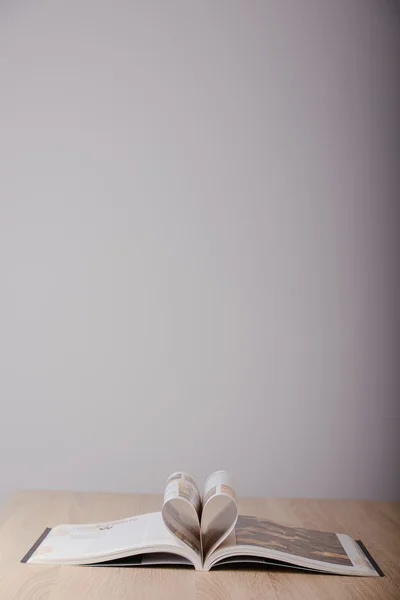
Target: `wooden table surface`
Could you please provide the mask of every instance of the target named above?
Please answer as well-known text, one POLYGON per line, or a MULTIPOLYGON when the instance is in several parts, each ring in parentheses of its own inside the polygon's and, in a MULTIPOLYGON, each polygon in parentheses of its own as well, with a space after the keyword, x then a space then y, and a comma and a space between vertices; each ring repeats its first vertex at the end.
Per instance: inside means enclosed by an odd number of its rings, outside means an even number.
POLYGON ((289 570, 254 570, 197 572, 186 569, 65 567, 22 564, 19 561, 46 527, 62 523, 97 522, 111 520, 161 509, 161 496, 153 495, 47 491, 25 491, 16 493, 0 510, 0 600, 76 600, 91 598, 99 600, 142 599, 207 600, 270 599, 289 600, 308 599, 400 600, 400 503, 386 502, 292 499, 243 498, 240 503, 240 513, 257 515, 291 525, 348 533, 357 539, 361 539, 386 575, 378 578, 363 578, 301 573, 289 570))

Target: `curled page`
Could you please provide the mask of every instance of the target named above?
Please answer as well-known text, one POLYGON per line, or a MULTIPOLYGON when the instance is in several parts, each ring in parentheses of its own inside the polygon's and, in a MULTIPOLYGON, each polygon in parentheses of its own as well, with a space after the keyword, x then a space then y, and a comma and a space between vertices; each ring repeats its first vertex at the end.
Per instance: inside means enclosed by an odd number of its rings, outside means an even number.
POLYGON ((216 547, 220 545, 232 531, 234 529, 238 516, 238 512, 236 496, 233 487, 232 477, 225 471, 216 471, 208 477, 204 486, 203 501, 203 507, 201 519, 201 533, 203 553, 204 559, 214 551, 216 547))
POLYGON ((202 554, 200 530, 201 500, 200 493, 194 480, 189 474, 182 471, 173 474, 168 478, 165 490, 162 514, 165 524, 172 533, 196 552, 200 555, 202 554))

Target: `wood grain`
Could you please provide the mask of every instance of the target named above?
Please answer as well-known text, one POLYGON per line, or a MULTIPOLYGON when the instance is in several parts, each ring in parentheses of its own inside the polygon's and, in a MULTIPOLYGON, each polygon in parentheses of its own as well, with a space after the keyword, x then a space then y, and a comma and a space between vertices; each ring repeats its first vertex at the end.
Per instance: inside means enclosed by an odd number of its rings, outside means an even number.
POLYGON ((14 494, 0 512, 0 600, 77 600, 88 598, 120 600, 130 598, 137 600, 192 600, 251 600, 264 599, 289 600, 330 598, 376 600, 400 600, 400 503, 356 501, 244 498, 240 502, 240 512, 274 520, 291 526, 345 532, 363 541, 386 575, 382 578, 363 578, 310 574, 287 570, 218 571, 207 573, 197 573, 191 570, 176 569, 64 567, 20 564, 20 559, 47 526, 51 527, 64 522, 77 523, 95 522, 118 519, 136 514, 160 510, 162 498, 156 495, 92 493, 48 491, 27 491, 14 494))

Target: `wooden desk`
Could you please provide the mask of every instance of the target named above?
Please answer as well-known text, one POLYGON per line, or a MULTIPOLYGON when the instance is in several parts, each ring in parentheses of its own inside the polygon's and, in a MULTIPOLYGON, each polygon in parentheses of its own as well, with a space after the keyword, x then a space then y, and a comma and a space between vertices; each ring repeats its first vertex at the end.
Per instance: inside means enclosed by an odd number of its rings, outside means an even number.
POLYGON ((65 567, 21 564, 19 561, 45 528, 65 522, 77 523, 96 522, 120 518, 140 513, 160 510, 162 497, 155 495, 27 491, 16 493, 0 510, 0 600, 77 600, 89 598, 99 600, 119 599, 152 600, 210 600, 275 599, 284 600, 315 599, 400 600, 400 503, 356 501, 245 498, 240 503, 240 513, 253 514, 291 525, 347 532, 355 538, 362 540, 385 574, 383 578, 363 578, 310 574, 287 570, 219 571, 204 573, 183 569, 65 567))

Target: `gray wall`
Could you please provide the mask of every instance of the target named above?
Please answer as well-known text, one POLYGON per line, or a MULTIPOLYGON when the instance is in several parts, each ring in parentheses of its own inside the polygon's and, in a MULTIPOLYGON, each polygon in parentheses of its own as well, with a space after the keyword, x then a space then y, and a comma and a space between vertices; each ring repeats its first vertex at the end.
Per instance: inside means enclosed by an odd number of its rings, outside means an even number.
POLYGON ((393 84, 398 52, 398 20, 393 3, 343 0, 241 1, 117 1, 81 0, 58 2, 0 2, 0 272, 0 393, 1 405, 0 497, 18 488, 71 488, 83 490, 161 491, 168 472, 184 467, 201 480, 211 470, 222 467, 233 471, 241 494, 284 496, 400 498, 398 446, 399 426, 393 348, 394 282, 394 196, 392 134, 396 108, 393 84))

